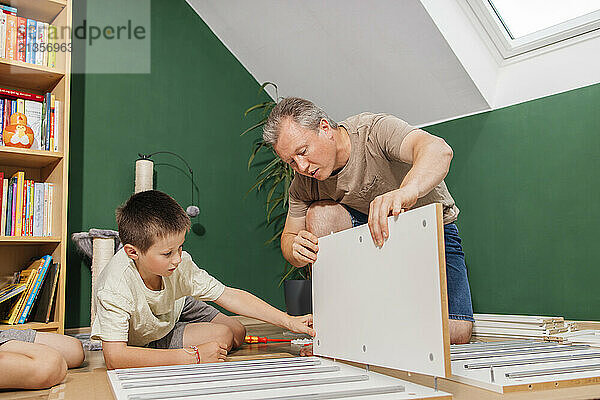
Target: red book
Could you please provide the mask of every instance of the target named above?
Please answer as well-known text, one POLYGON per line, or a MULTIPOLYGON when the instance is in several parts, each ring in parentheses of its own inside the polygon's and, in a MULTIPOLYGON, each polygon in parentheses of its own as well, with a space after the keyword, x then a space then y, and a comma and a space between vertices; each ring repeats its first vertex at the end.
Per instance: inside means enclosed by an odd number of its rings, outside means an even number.
POLYGON ((26 62, 26 45, 27 23, 27 19, 22 17, 17 17, 17 38, 16 59, 19 61, 26 62))
POLYGON ((0 87, 0 97, 7 97, 15 99, 19 99, 19 98, 27 100, 31 100, 40 102, 44 102, 44 97, 45 96, 21 91, 17 90, 8 89, 0 87))

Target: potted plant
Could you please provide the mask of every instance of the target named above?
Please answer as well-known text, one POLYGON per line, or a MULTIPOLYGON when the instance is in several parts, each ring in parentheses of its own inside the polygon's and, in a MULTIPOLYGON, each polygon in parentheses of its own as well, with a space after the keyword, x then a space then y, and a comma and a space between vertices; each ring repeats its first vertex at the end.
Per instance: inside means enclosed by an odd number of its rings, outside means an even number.
MULTIPOLYGON (((263 244, 267 246, 274 245, 280 246, 280 242, 288 210, 288 191, 294 176, 294 171, 288 164, 281 160, 268 144, 263 141, 261 127, 265 124, 272 109, 277 103, 273 99, 253 105, 244 112, 244 117, 260 113, 260 120, 240 134, 240 137, 250 132, 258 136, 252 145, 252 149, 247 165, 249 170, 253 167, 258 168, 262 167, 256 177, 256 181, 247 193, 266 191, 265 226, 273 229, 273 236, 263 244)), ((305 267, 297 268, 285 261, 282 276, 279 285, 284 285, 284 292, 287 310, 290 315, 304 315, 312 312, 312 300, 310 274, 310 265, 305 267)), ((279 100, 277 85, 271 82, 264 82, 259 89, 259 96, 269 86, 273 87, 276 95, 274 99, 279 100)))

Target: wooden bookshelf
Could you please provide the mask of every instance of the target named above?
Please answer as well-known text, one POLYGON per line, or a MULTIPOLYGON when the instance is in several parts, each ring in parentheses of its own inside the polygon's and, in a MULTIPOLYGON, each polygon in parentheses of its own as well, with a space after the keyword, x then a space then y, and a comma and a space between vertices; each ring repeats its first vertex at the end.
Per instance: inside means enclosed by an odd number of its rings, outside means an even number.
POLYGON ((42 92, 50 91, 64 77, 65 73, 53 68, 36 65, 13 60, 8 60, 0 58, 0 85, 3 87, 17 87, 21 88, 26 87, 31 91, 42 92))
MULTIPOLYGON (((41 182, 53 183, 55 188, 52 213, 53 224, 51 237, 42 237, 0 236, 0 275, 6 276, 25 268, 30 264, 30 259, 49 254, 53 256, 53 262, 60 263, 60 273, 55 301, 55 307, 49 323, 32 322, 18 325, 0 324, 0 330, 9 329, 30 329, 60 333, 64 333, 67 233, 68 165, 71 56, 69 52, 57 52, 56 69, 0 58, 0 87, 39 94, 50 92, 62 103, 61 120, 62 132, 58 133, 58 152, 22 149, 7 147, 0 147, 0 169, 8 178, 17 171, 25 171, 25 178, 41 182)), ((3 3, 17 8, 17 15, 49 23, 58 27, 72 27, 72 0, 2 0, 3 3)), ((59 43, 70 43, 70 37, 60 38, 59 43)))

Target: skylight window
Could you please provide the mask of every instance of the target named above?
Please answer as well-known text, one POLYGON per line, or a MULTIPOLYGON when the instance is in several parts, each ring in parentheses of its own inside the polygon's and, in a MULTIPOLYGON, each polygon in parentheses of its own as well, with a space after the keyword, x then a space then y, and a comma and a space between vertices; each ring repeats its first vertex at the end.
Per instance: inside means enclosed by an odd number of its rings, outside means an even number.
POLYGON ((562 23, 593 12, 600 9, 600 0, 489 0, 489 2, 507 30, 512 39, 520 38, 527 35, 562 23))
POLYGON ((467 3, 504 59, 559 43, 575 37, 580 37, 600 34, 600 0, 462 0, 467 3))

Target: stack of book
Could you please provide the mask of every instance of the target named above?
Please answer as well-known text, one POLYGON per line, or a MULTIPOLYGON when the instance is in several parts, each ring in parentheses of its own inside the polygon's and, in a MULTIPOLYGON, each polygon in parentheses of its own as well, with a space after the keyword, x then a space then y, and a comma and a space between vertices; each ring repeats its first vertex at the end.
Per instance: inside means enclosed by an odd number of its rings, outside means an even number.
POLYGON ((18 111, 27 117, 27 125, 34 131, 34 141, 31 149, 38 150, 58 151, 58 141, 62 127, 60 117, 62 104, 52 93, 48 93, 41 95, 15 90, 0 88, 0 145, 6 145, 2 139, 2 133, 6 126, 10 124, 10 116, 18 111))
POLYGON ((517 315, 487 314, 474 314, 473 338, 485 341, 515 339, 535 339, 547 341, 563 342, 563 338, 560 334, 568 331, 568 327, 565 324, 564 317, 517 315))
POLYGON ((26 269, 16 273, 12 281, 0 289, 0 322, 8 324, 21 324, 31 321, 48 323, 51 318, 60 268, 59 264, 53 263, 51 255, 47 255, 35 261, 26 269))
POLYGON ((55 26, 42 22, 18 16, 16 7, 0 5, 0 58, 17 61, 54 68, 56 67, 56 53, 61 50, 61 44, 58 43, 58 31, 55 26))
POLYGON ((40 183, 25 179, 24 171, 18 171, 9 179, 4 179, 4 173, 0 171, 0 182, 2 182, 0 197, 2 202, 1 207, 0 236, 52 236, 54 189, 54 183, 40 183))

